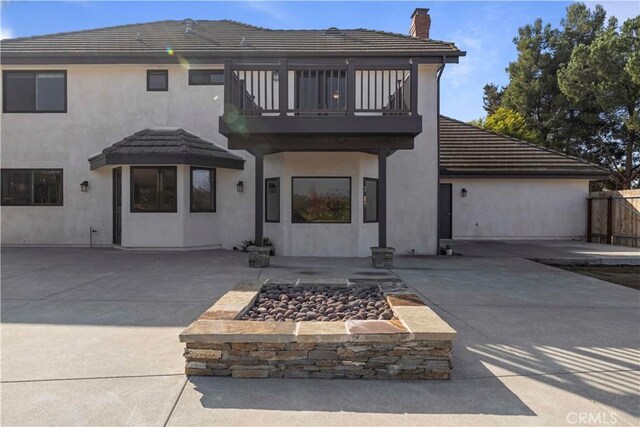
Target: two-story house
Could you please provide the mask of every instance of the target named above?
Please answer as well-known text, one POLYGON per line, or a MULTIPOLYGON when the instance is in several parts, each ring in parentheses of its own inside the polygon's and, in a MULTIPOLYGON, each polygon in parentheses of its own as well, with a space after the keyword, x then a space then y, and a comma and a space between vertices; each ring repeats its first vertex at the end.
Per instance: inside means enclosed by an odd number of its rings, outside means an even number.
MULTIPOLYGON (((368 256, 372 247, 394 247, 398 253, 435 254, 438 249, 440 77, 448 64, 456 64, 464 53, 452 43, 430 40, 428 9, 415 9, 409 36, 369 30, 272 30, 230 21, 164 21, 6 40, 2 41, 2 244, 113 245, 123 248, 233 248, 249 237, 260 243, 265 235, 274 242, 278 254, 306 256, 368 256)), ((587 190, 588 178, 580 171, 581 198, 587 190)))
POLYGON ((438 183, 438 80, 445 64, 456 63, 463 53, 452 44, 424 38, 429 24, 425 10, 415 11, 412 37, 370 30, 271 30, 229 21, 164 21, 2 41, 3 95, 2 140, 3 160, 3 204, 2 227, 3 243, 77 244, 118 245, 124 248, 232 248, 244 239, 270 237, 281 255, 367 256, 372 246, 393 246, 402 252, 435 253, 437 249, 438 183))

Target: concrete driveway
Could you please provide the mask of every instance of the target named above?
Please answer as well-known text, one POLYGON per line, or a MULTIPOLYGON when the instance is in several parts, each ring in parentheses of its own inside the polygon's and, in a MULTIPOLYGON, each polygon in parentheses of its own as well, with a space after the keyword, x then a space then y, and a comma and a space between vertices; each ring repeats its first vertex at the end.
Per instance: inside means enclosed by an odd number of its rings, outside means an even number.
POLYGON ((640 424, 640 292, 511 256, 399 257, 393 271, 371 270, 368 259, 273 258, 273 267, 261 271, 247 268, 244 254, 222 251, 182 252, 128 252, 106 249, 6 248, 2 250, 1 420, 3 425, 355 425, 552 425, 600 424, 636 425, 640 424), (454 346, 454 377, 451 381, 417 382, 203 378, 186 378, 183 374, 182 348, 177 334, 238 280, 258 277, 369 277, 396 274, 416 290, 459 334, 454 346))

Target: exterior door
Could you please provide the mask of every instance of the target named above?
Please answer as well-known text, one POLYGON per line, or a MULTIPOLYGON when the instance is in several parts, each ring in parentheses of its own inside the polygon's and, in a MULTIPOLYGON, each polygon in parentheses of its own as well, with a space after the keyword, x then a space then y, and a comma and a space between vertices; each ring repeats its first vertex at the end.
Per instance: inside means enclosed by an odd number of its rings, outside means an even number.
POLYGON ((121 243, 122 208, 122 170, 120 167, 113 169, 113 218, 113 243, 120 245, 121 243))
POLYGON ((452 239, 452 184, 440 184, 439 199, 439 239, 452 239))

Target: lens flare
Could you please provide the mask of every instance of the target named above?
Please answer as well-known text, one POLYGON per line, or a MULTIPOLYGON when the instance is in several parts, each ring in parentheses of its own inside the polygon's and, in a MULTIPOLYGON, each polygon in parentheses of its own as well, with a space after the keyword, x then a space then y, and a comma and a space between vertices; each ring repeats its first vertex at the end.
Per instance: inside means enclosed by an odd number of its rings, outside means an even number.
POLYGON ((182 67, 186 69, 190 69, 190 65, 189 61, 185 58, 179 55, 177 57, 179 63, 182 67))
POLYGON ((174 54, 174 50, 171 48, 170 47, 166 48, 166 50, 167 54, 172 55, 174 54))

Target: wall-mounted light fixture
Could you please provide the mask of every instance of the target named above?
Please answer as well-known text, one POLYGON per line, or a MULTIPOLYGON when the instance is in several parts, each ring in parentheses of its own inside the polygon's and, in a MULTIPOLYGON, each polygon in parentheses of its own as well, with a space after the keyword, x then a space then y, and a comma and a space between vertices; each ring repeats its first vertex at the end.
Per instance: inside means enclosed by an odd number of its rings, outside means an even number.
POLYGON ((80 184, 82 193, 83 192, 87 192, 88 190, 89 185, 88 181, 85 180, 80 184))
POLYGON ((243 181, 238 181, 237 184, 237 192, 243 192, 244 188, 244 186, 243 181))
POLYGON ((272 76, 274 82, 278 82, 279 80, 279 72, 277 71, 273 71, 272 76))
POLYGON ((461 197, 467 197, 468 192, 467 192, 466 188, 462 188, 460 193, 461 195, 461 197))

